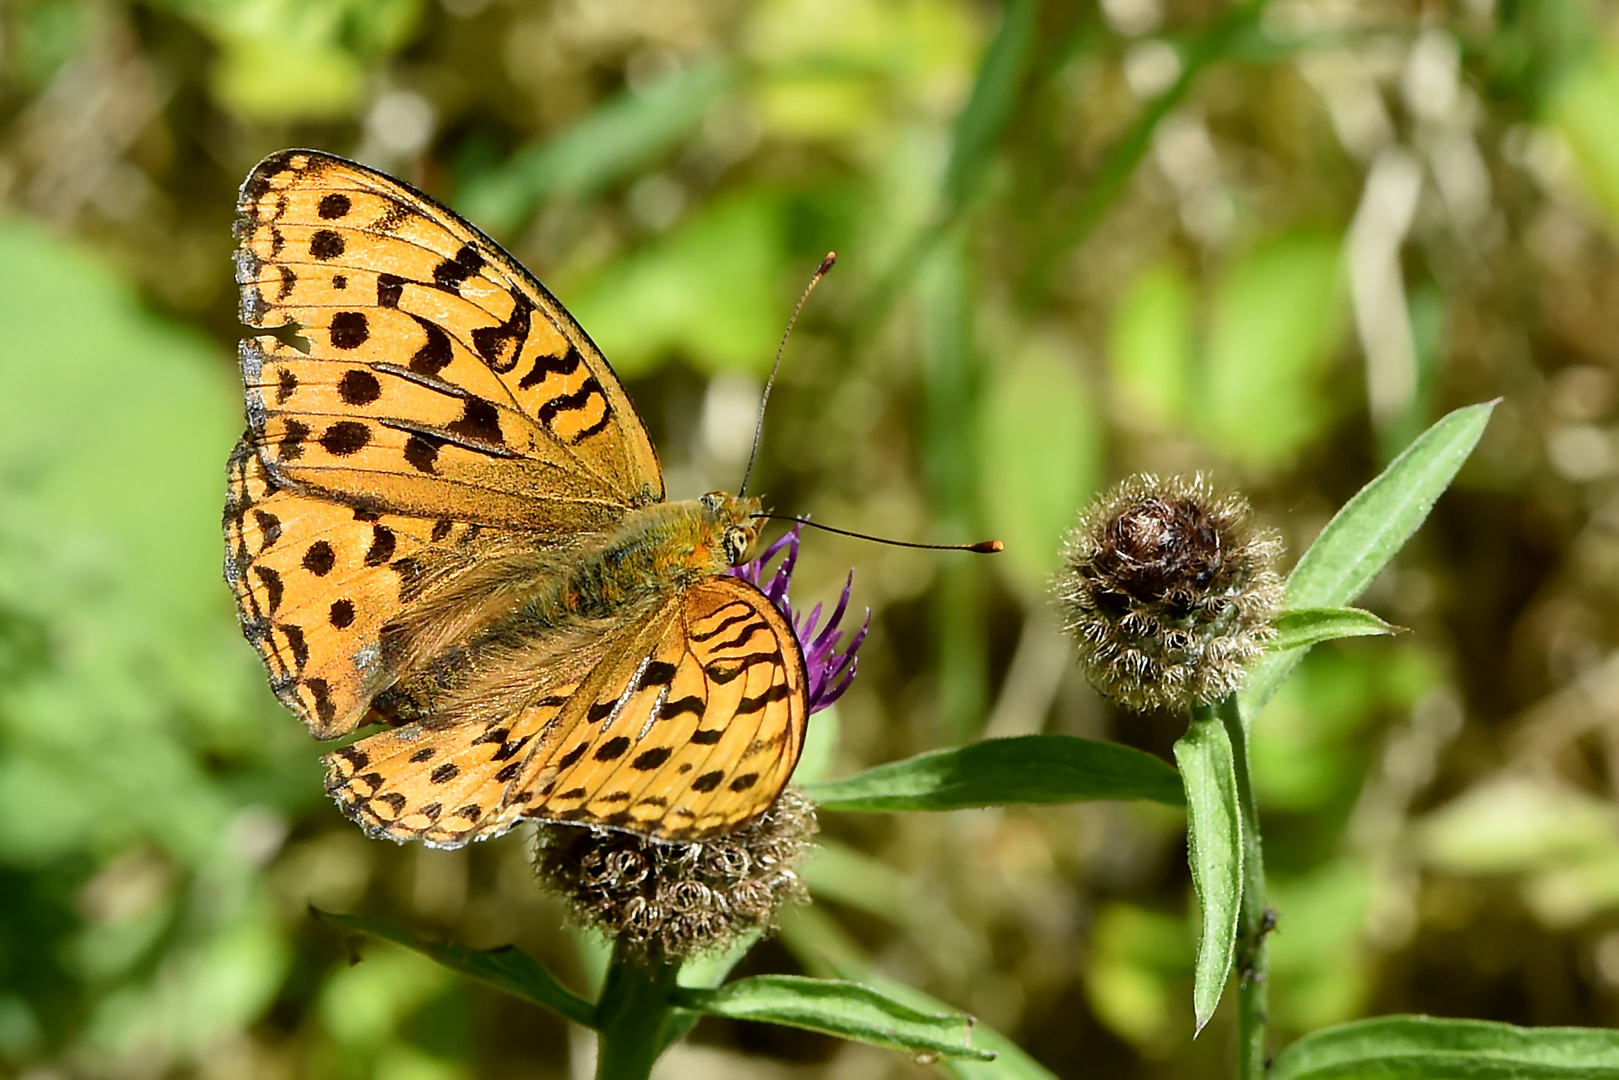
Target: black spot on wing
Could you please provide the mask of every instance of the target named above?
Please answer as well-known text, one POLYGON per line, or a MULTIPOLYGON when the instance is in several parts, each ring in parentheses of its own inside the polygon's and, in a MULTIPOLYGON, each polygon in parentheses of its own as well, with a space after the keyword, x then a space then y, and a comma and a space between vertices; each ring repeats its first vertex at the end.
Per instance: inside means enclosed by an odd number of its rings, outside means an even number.
POLYGON ((484 258, 471 243, 463 245, 454 258, 442 262, 434 269, 434 283, 440 289, 459 294, 459 287, 468 278, 478 273, 485 264, 484 258))
POLYGON ((414 431, 408 438, 404 448, 404 457, 407 463, 420 472, 433 474, 439 449, 447 441, 414 431))
POLYGON ((367 316, 362 312, 354 311, 345 311, 334 314, 328 327, 333 348, 346 350, 356 348, 370 338, 367 316))
POLYGON ((460 767, 453 762, 446 762, 433 770, 429 777, 430 782, 434 784, 442 784, 456 777, 460 772, 460 767))
POLYGON ((330 543, 325 540, 319 540, 310 545, 306 551, 302 560, 303 567, 317 577, 324 576, 332 570, 336 561, 336 554, 330 543))
POLYGON ((320 444, 328 453, 339 457, 352 455, 365 447, 370 442, 370 429, 365 423, 346 420, 337 422, 328 427, 321 437, 320 444))
POLYGON ((722 771, 711 771, 700 776, 690 784, 693 791, 706 792, 711 791, 718 787, 724 776, 722 771))
POLYGON ((321 229, 312 234, 310 241, 309 252, 314 258, 321 260, 327 260, 343 255, 346 246, 343 237, 337 232, 327 229, 321 229))
POLYGON ((262 539, 261 551, 274 545, 281 535, 282 531, 281 521, 276 515, 260 509, 254 509, 253 514, 260 531, 262 539))
POLYGON ((724 733, 723 727, 713 729, 698 729, 691 734, 690 741, 695 744, 702 745, 711 745, 718 742, 724 733))
POLYGON ((337 192, 332 192, 322 197, 316 210, 322 219, 331 220, 340 218, 346 215, 351 207, 351 201, 348 196, 337 192))
POLYGON ((588 743, 582 742, 560 758, 557 763, 557 769, 567 769, 576 763, 584 755, 588 748, 588 743))
POLYGON ((736 707, 736 715, 743 715, 748 714, 762 710, 768 704, 788 698, 792 694, 789 686, 784 683, 778 683, 755 697, 743 697, 736 707))
POLYGON ((446 427, 448 431, 468 438, 495 444, 503 444, 504 440, 500 425, 498 410, 492 402, 479 397, 471 396, 465 398, 463 416, 446 427))
POLYGON ((613 760, 623 755, 631 744, 631 740, 625 736, 617 736, 604 743, 593 756, 598 761, 613 760))
POLYGON ((377 305, 386 308, 397 308, 401 298, 405 279, 397 275, 389 273, 380 273, 377 280, 377 305))
POLYGON ((309 434, 310 430, 308 426, 294 419, 285 419, 284 430, 278 446, 278 457, 284 461, 295 460, 302 456, 303 448, 302 444, 309 434))
POLYGON ((507 319, 496 326, 475 329, 472 333, 474 348, 493 371, 502 374, 509 372, 517 365, 521 343, 529 334, 532 305, 525 297, 515 293, 509 293, 513 301, 513 310, 507 319))
POLYGON ((519 389, 529 389, 544 382, 549 375, 554 374, 564 377, 573 375, 584 360, 576 347, 571 342, 563 356, 541 355, 536 357, 530 371, 522 376, 518 383, 519 389))
POLYGON ((636 756, 631 763, 632 768, 639 771, 647 771, 662 765, 672 754, 672 747, 660 747, 648 750, 636 756))
POLYGON ((288 368, 283 367, 278 372, 278 380, 276 392, 276 405, 283 405, 295 391, 298 385, 296 374, 288 368))
POLYGON ((413 314, 412 318, 420 325, 426 335, 427 341, 412 357, 409 363, 409 370, 420 375, 435 376, 453 361, 453 351, 450 337, 444 329, 428 319, 413 314))
POLYGON ((345 403, 351 405, 365 405, 376 401, 380 396, 381 391, 380 382, 372 372, 361 369, 352 369, 345 372, 339 382, 339 394, 345 403))
POLYGON ((396 545, 396 536, 392 530, 380 524, 373 524, 372 542, 365 555, 364 562, 366 566, 378 566, 392 558, 396 545))

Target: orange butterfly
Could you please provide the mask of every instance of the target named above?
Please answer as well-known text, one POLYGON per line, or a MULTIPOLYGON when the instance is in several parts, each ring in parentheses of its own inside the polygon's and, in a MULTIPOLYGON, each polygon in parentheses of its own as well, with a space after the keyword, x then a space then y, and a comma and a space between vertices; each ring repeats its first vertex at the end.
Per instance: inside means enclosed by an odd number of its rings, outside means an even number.
POLYGON ((662 840, 691 841, 726 833, 764 813, 782 790, 799 756, 810 706, 805 658, 790 621, 758 587, 729 573, 754 547, 759 500, 723 493, 666 503, 661 469, 647 433, 605 358, 560 303, 514 259, 464 219, 413 188, 364 166, 319 152, 290 149, 264 159, 241 187, 235 260, 244 322, 284 332, 241 342, 248 429, 229 460, 225 566, 245 634, 263 658, 274 693, 322 739, 344 736, 369 719, 393 726, 327 755, 327 786, 345 812, 374 835, 451 847, 502 833, 523 817, 625 828, 662 840))

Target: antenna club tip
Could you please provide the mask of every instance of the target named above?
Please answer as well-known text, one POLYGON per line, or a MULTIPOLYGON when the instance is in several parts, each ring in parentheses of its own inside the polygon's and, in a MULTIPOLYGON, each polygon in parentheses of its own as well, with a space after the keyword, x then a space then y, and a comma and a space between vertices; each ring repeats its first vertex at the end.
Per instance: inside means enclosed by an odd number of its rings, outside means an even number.
POLYGON ((837 260, 837 255, 835 251, 829 251, 819 265, 815 275, 820 276, 826 274, 835 264, 837 260))
POLYGON ((1004 545, 1002 541, 996 539, 981 542, 970 546, 969 550, 978 553, 997 553, 1004 550, 1004 545))

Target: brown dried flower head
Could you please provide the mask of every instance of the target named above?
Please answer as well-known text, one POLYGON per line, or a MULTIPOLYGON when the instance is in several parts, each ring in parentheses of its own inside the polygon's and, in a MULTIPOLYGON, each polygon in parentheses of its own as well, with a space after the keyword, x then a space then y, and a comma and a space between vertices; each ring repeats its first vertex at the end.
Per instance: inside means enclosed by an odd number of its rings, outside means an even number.
POLYGON ((1052 581, 1065 627, 1077 643, 1081 667, 1096 690, 1135 710, 1187 707, 1216 701, 1239 689, 1249 667, 1263 654, 1282 595, 1282 581, 1273 566, 1281 551, 1280 536, 1252 525, 1250 506, 1240 494, 1217 492, 1204 476, 1163 478, 1140 473, 1121 482, 1084 511, 1064 546, 1064 567, 1052 581))
POLYGON ((814 805, 797 790, 789 787, 763 816, 728 835, 696 843, 663 843, 634 833, 588 826, 542 824, 537 833, 535 866, 542 885, 565 898, 578 923, 615 938, 647 957, 672 960, 724 950, 752 931, 773 931, 780 908, 787 902, 804 902, 808 897, 796 868, 817 830, 814 805))

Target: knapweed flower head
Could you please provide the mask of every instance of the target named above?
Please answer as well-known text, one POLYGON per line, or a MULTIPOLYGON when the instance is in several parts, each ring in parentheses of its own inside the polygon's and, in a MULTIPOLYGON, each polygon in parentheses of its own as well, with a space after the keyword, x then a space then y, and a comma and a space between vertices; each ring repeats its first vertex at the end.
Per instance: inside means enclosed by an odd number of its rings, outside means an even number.
MULTIPOLYGON (((633 832, 579 825, 543 824, 538 827, 534 866, 543 886, 563 897, 578 923, 613 937, 645 957, 675 959, 723 950, 751 932, 773 930, 778 913, 787 902, 803 902, 807 895, 795 869, 817 829, 813 804, 797 790, 788 787, 766 813, 727 835, 693 843, 664 843, 633 832)), ((803 526, 798 526, 767 547, 757 558, 731 571, 759 588, 791 622, 806 663, 808 710, 811 714, 829 706, 846 691, 857 670, 857 653, 869 627, 870 613, 845 644, 842 623, 850 601, 853 573, 828 618, 819 603, 806 614, 795 613, 787 596, 803 526), (780 564, 767 574, 766 567, 780 555, 780 564)))
POLYGON ((1066 630, 1076 641, 1081 667, 1097 691, 1133 709, 1182 708, 1214 702, 1239 689, 1250 666, 1263 654, 1282 595, 1282 580, 1273 566, 1281 551, 1280 536, 1253 525, 1250 505, 1241 495, 1216 491, 1204 476, 1162 478, 1140 473, 1121 482, 1086 509, 1065 540, 1062 568, 1052 584, 1066 630))

